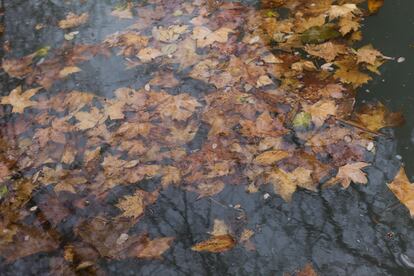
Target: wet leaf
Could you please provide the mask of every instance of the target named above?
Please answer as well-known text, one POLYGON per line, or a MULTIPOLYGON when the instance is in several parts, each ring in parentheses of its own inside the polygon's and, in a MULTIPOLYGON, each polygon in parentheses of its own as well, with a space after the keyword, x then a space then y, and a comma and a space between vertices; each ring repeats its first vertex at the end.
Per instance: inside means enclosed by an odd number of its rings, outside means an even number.
POLYGON ((58 22, 60 23, 58 24, 61 29, 65 29, 77 27, 81 25, 86 23, 88 21, 89 17, 88 13, 84 13, 80 15, 77 15, 71 12, 66 16, 66 18, 58 22))
POLYGON ((289 152, 280 150, 274 150, 270 151, 267 151, 257 156, 254 160, 254 162, 260 165, 270 165, 275 163, 289 156, 290 154, 289 152))
POLYGON ((398 199, 400 202, 406 206, 410 213, 411 217, 414 217, 414 186, 409 180, 405 172, 405 171, 404 167, 401 167, 397 174, 392 182, 387 185, 390 189, 398 199))
POLYGON ((366 174, 361 169, 366 168, 364 167, 370 166, 370 164, 363 162, 357 162, 353 163, 347 164, 339 168, 338 172, 335 178, 329 181, 328 185, 334 184, 338 182, 342 183, 341 184, 344 188, 348 188, 351 183, 352 182, 358 184, 367 184, 368 180, 366 174))
POLYGON ((308 44, 306 43, 317 44, 322 43, 328 40, 342 36, 340 35, 342 34, 337 31, 335 26, 331 24, 326 24, 322 26, 315 26, 310 28, 301 34, 301 39, 303 43, 308 44))
POLYGON ((167 251, 170 247, 174 239, 173 237, 165 237, 161 238, 157 238, 153 240, 146 240, 143 244, 138 246, 132 251, 136 252, 135 256, 139 258, 150 259, 160 259, 162 254, 167 251))
POLYGON ((236 244, 236 243, 235 239, 231 236, 227 234, 225 235, 214 236, 207 240, 198 243, 191 248, 192 250, 197 251, 205 251, 213 253, 219 253, 227 251, 233 248, 236 244))
POLYGON ((153 204, 157 199, 159 194, 158 191, 151 193, 142 190, 138 190, 131 196, 126 196, 121 200, 119 202, 116 206, 124 212, 120 215, 124 217, 139 218, 143 214, 145 209, 147 205, 153 204))
POLYGON ((11 93, 7 96, 2 97, 0 103, 1 104, 5 105, 6 104, 12 105, 12 112, 17 113, 23 113, 25 108, 30 107, 37 105, 37 102, 30 100, 30 98, 34 96, 41 88, 41 87, 31 89, 24 91, 22 91, 22 87, 20 86, 9 92, 11 93))
POLYGON ((309 127, 312 121, 312 115, 309 113, 305 112, 301 112, 297 114, 296 115, 292 123, 294 128, 302 128, 304 129, 309 127))
POLYGON ((368 9, 371 14, 377 13, 380 10, 384 3, 384 0, 368 0, 368 9))
POLYGON ((360 124, 372 131, 377 131, 385 127, 395 127, 403 124, 404 119, 401 113, 399 112, 394 113, 388 110, 384 105, 380 103, 374 104, 368 104, 363 106, 356 115, 357 121, 360 124))

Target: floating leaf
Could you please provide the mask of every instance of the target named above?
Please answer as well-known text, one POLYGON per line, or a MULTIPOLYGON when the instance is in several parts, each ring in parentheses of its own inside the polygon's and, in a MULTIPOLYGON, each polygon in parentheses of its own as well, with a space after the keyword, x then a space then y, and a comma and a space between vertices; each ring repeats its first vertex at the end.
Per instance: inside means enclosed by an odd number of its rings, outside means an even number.
POLYGON ((196 244, 191 249, 195 251, 205 251, 215 253, 219 253, 227 251, 231 249, 236 245, 236 241, 235 240, 231 235, 226 234, 224 235, 214 236, 209 239, 196 244))
POLYGON ((380 10, 384 3, 384 0, 368 0, 368 9, 371 14, 377 13, 380 10))
POLYGON ((411 217, 414 217, 414 186, 409 180, 405 172, 405 170, 402 166, 392 182, 387 185, 390 189, 399 200, 400 202, 406 206, 410 213, 411 217))

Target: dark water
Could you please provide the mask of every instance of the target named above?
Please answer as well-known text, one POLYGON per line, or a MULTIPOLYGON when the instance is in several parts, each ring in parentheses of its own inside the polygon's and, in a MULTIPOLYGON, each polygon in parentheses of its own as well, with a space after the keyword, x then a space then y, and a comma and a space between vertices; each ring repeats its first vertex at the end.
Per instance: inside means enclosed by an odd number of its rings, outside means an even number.
MULTIPOLYGON (((403 110, 407 123, 395 131, 395 140, 390 129, 389 136, 378 138, 377 155, 368 170, 369 184, 364 186, 352 186, 346 190, 336 187, 314 193, 302 190, 295 193, 291 203, 287 203, 273 193, 271 187, 264 187, 253 195, 245 193, 244 186, 229 186, 212 200, 205 198, 199 200, 195 194, 170 186, 134 228, 136 232, 145 231, 154 236, 171 236, 176 237, 173 247, 163 255, 163 260, 144 260, 130 259, 119 261, 101 258, 98 263, 108 275, 281 275, 285 272, 291 272, 311 262, 320 275, 413 275, 414 271, 401 261, 402 252, 414 260, 414 225, 406 209, 402 207, 384 184, 392 179, 400 164, 397 154, 402 155, 408 174, 414 175, 414 148, 411 140, 414 123, 411 107, 414 103, 414 80, 413 76, 414 60, 414 49, 408 45, 414 43, 413 18, 414 3, 409 0, 386 1, 385 6, 378 15, 367 18, 363 32, 365 40, 389 56, 407 58, 403 63, 390 62, 382 67, 382 75, 360 90, 370 89, 369 93, 361 92, 360 101, 378 99, 394 110, 403 110), (230 222, 236 233, 247 227, 256 231, 253 240, 257 249, 249 252, 241 246, 222 254, 198 253, 188 249, 195 243, 203 239, 216 217, 230 222), (244 206, 242 211, 232 207, 237 204, 244 206), (269 199, 263 199, 266 193, 272 194, 269 199)), ((75 43, 99 43, 108 35, 130 24, 107 16, 116 1, 86 1, 82 5, 75 1, 14 1, 4 1, 5 12, 2 19, 7 29, 2 41, 8 40, 13 47, 12 55, 17 57, 26 55, 46 45, 59 48, 63 40, 63 33, 55 25, 68 11, 89 12, 91 16, 90 22, 76 39, 75 43), (53 26, 36 32, 27 27, 42 23, 53 26)), ((142 87, 159 68, 147 66, 125 72, 122 58, 112 56, 109 61, 98 57, 83 65, 83 72, 60 84, 55 90, 73 90, 90 91, 110 98, 114 89, 124 86, 142 87)), ((61 255, 52 252, 32 255, 10 263, 0 261, 0 275, 50 275, 50 260, 61 255)), ((63 238, 62 243, 75 240, 71 223, 80 216, 88 217, 88 214, 73 214, 57 230, 63 238)), ((182 88, 196 98, 201 91, 211 89, 206 84, 192 80, 185 80, 182 88)), ((18 81, 9 79, 4 73, 1 77, 1 91, 3 95, 15 87, 18 81)), ((91 206, 86 209, 85 213, 95 214, 104 206, 91 206)), ((150 180, 139 184, 149 189, 156 185, 155 181, 150 180)), ((39 204, 43 200, 41 192, 39 197, 34 197, 34 204, 39 204)), ((107 199, 109 204, 119 195, 113 190, 113 199, 107 199)), ((196 140, 191 148, 198 148, 196 140)))
POLYGON ((370 43, 379 49, 386 55, 394 57, 404 57, 405 61, 401 63, 391 62, 385 65, 381 71, 382 75, 375 78, 371 83, 361 90, 369 89, 369 93, 363 92, 359 94, 359 99, 364 100, 371 100, 376 99, 386 104, 391 110, 403 112, 406 120, 405 124, 395 130, 397 142, 397 153, 402 156, 409 175, 413 178, 414 172, 414 118, 412 115, 414 103, 414 29, 414 18, 411 13, 414 8, 414 2, 406 0, 397 0, 395 1, 386 1, 384 6, 380 13, 367 19, 365 22, 363 30, 364 36, 364 43, 370 43))

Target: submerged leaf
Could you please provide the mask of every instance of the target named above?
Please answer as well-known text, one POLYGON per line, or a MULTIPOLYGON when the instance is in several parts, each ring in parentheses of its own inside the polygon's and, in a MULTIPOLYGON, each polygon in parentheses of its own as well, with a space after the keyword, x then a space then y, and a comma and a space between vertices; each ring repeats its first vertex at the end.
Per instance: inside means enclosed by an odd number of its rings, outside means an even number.
POLYGON ((306 43, 317 44, 322 43, 328 40, 340 37, 341 33, 337 31, 335 26, 331 24, 324 24, 326 25, 319 26, 315 26, 310 28, 301 34, 301 39, 303 43, 308 44, 306 43))

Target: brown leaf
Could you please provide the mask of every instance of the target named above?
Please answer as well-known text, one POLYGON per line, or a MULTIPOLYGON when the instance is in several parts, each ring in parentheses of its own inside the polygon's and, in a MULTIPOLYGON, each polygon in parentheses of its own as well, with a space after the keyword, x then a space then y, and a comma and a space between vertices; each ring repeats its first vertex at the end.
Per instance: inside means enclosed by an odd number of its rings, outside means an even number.
POLYGON ((10 94, 1 98, 0 104, 8 104, 12 105, 12 112, 17 113, 23 113, 25 108, 29 107, 34 106, 38 103, 29 99, 32 97, 42 88, 40 87, 23 91, 21 85, 10 92, 10 94))
POLYGON ((61 29, 65 29, 77 27, 87 22, 89 18, 89 17, 88 13, 84 13, 80 15, 79 16, 71 12, 66 16, 66 18, 60 21, 59 22, 59 26, 61 29))
POLYGON ((351 182, 359 184, 367 184, 368 182, 366 175, 361 169, 371 165, 370 164, 363 162, 356 162, 354 163, 348 164, 343 166, 339 168, 338 172, 335 178, 331 180, 326 184, 329 185, 334 184, 337 182, 341 182, 341 184, 344 188, 348 188, 351 183, 351 182))
POLYGON ((218 253, 227 251, 233 248, 236 244, 236 240, 231 236, 227 234, 226 235, 214 236, 209 239, 196 244, 191 249, 195 251, 205 251, 214 253, 218 253))
POLYGON ((138 218, 143 214, 145 209, 147 205, 153 204, 157 200, 159 193, 156 191, 151 193, 141 190, 137 190, 134 194, 130 196, 126 196, 121 200, 119 202, 116 206, 124 212, 120 215, 123 217, 138 218))
POLYGON ((335 64, 339 67, 336 71, 334 76, 338 79, 339 79, 344 83, 348 84, 352 84, 354 88, 356 88, 366 83, 372 79, 370 76, 360 71, 358 66, 356 62, 351 59, 347 59, 349 60, 344 60, 335 62, 335 64))
POLYGON ((278 150, 270 150, 272 151, 267 151, 262 153, 255 158, 254 161, 256 163, 260 165, 270 165, 279 161, 285 158, 290 155, 290 153, 286 151, 278 150))
POLYGON ((390 189, 399 200, 400 202, 406 206, 410 213, 411 217, 414 217, 414 186, 409 180, 405 172, 405 170, 402 166, 392 182, 387 185, 390 189))
POLYGON ((160 259, 162 254, 169 249, 174 239, 173 237, 164 237, 162 238, 157 238, 153 240, 152 240, 147 239, 143 244, 139 245, 134 249, 133 248, 132 252, 135 252, 135 256, 139 258, 150 259, 160 259))
POLYGON ((375 132, 385 127, 394 127, 403 124, 404 120, 403 115, 399 112, 394 113, 388 110, 383 104, 378 102, 374 104, 368 104, 364 106, 355 114, 357 119, 357 123, 358 123, 370 130, 375 132))

